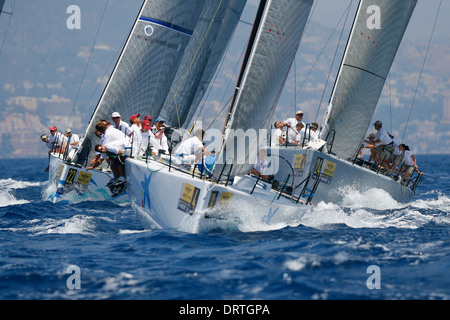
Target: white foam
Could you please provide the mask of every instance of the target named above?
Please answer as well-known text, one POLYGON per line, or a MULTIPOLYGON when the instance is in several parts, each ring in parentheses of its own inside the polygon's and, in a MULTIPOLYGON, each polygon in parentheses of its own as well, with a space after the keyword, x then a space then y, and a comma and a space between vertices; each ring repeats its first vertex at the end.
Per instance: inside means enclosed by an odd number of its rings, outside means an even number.
POLYGON ((76 215, 70 218, 61 220, 55 219, 45 219, 38 224, 37 226, 29 228, 28 231, 34 232, 38 235, 45 234, 90 234, 94 232, 95 227, 94 218, 89 216, 80 215, 76 215))
POLYGON ((4 191, 0 190, 0 207, 5 207, 9 206, 22 204, 29 203, 29 201, 25 200, 19 200, 14 197, 9 191, 4 191))
POLYGON ((387 192, 385 190, 374 188, 361 193, 357 190, 346 188, 345 190, 341 190, 341 194, 344 196, 341 205, 345 207, 358 208, 364 207, 379 210, 384 210, 397 209, 405 207, 405 205, 400 203, 393 199, 391 195, 387 192))
POLYGON ((418 208, 425 209, 436 209, 449 213, 450 211, 450 197, 443 194, 439 192, 431 192, 428 194, 432 194, 436 193, 437 195, 437 199, 418 200, 414 201, 411 205, 418 208))
POLYGON ((288 259, 284 264, 284 266, 288 269, 292 271, 300 271, 308 267, 317 267, 321 265, 321 262, 319 257, 318 256, 308 255, 303 255, 295 259, 288 259))
POLYGON ((208 212, 205 214, 211 214, 218 219, 204 219, 202 215, 198 215, 196 219, 192 219, 197 215, 190 217, 181 224, 181 231, 190 232, 207 232, 215 229, 219 229, 227 231, 253 232, 279 230, 288 227, 295 227, 301 224, 302 218, 305 213, 312 208, 309 206, 293 206, 288 209, 277 208, 276 206, 271 209, 270 204, 255 200, 246 202, 242 201, 222 207, 215 208, 212 212, 208 212))
POLYGON ((11 178, 7 178, 9 179, 0 179, 0 189, 24 189, 30 187, 39 186, 43 183, 42 182, 38 182, 18 181, 14 180, 11 178))
POLYGON ((31 201, 17 199, 11 194, 10 190, 20 189, 24 189, 30 187, 36 186, 40 186, 42 182, 33 182, 17 181, 10 178, 6 179, 0 179, 0 207, 4 207, 21 204, 25 204, 31 201))
POLYGON ((119 234, 132 234, 145 233, 149 231, 145 229, 143 230, 119 230, 119 234))
POLYGON ((340 224, 344 224, 352 228, 387 228, 392 227, 399 228, 416 229, 428 223, 434 219, 433 215, 429 215, 418 210, 414 206, 398 203, 382 191, 375 189, 371 191, 371 195, 377 194, 381 197, 378 201, 364 200, 369 198, 364 193, 360 194, 356 192, 344 200, 341 205, 321 202, 309 213, 304 216, 301 223, 307 226, 319 229, 327 228, 331 225, 340 224))
POLYGON ((327 203, 321 202, 315 206, 297 207, 285 211, 279 210, 269 218, 269 206, 259 202, 250 201, 235 203, 231 206, 215 208, 212 212, 206 212, 219 219, 203 219, 202 215, 187 216, 181 225, 180 231, 195 233, 212 231, 218 229, 229 231, 251 232, 279 230, 288 227, 295 227, 301 224, 310 227, 318 229, 327 229, 334 225, 342 224, 352 228, 393 228, 416 229, 433 222, 440 224, 450 224, 450 197, 440 194, 438 199, 428 200, 417 200, 407 204, 398 202, 389 195, 386 191, 374 188, 363 192, 347 188, 342 190, 343 200, 340 204, 327 203))

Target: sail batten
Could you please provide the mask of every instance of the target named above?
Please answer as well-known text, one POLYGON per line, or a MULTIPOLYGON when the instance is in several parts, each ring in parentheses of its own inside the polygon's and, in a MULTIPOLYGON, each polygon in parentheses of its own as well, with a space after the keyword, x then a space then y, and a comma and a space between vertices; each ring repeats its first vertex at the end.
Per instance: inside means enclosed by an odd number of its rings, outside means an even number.
POLYGON ((354 65, 347 64, 343 64, 343 66, 357 69, 364 72, 368 73, 372 75, 380 78, 384 80, 386 80, 386 78, 381 75, 375 73, 370 71, 354 65))
POLYGON ((361 0, 358 9, 340 69, 333 90, 329 105, 322 126, 321 138, 325 140, 328 136, 333 138, 332 152, 342 159, 350 159, 356 156, 362 141, 371 121, 387 78, 401 42, 417 2, 416 0, 404 0, 400 1, 384 0, 361 0))

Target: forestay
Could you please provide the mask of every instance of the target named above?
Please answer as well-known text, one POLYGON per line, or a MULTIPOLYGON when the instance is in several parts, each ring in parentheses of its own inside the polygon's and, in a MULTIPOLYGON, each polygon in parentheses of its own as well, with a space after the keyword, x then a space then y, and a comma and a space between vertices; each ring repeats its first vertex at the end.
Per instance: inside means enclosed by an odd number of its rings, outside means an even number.
POLYGON ((354 157, 358 151, 372 118, 384 85, 404 34, 415 7, 417 0, 403 0, 399 1, 385 0, 361 0, 348 43, 323 124, 321 138, 325 140, 328 135, 330 143, 333 137, 334 130, 334 140, 332 148, 332 152, 342 159, 349 159, 354 157))
POLYGON ((193 114, 197 108, 215 72, 238 23, 247 0, 208 0, 205 4, 201 15, 191 40, 187 46, 186 51, 163 106, 159 115, 165 120, 168 125, 176 127, 182 127, 186 120, 190 121, 192 116, 187 120, 188 114, 193 114))
POLYGON ((95 134, 95 125, 97 121, 111 118, 111 113, 117 111, 122 115, 123 121, 127 121, 130 115, 137 114, 156 116, 165 100, 176 72, 198 21, 205 0, 146 0, 143 4, 129 37, 87 128, 85 137, 77 162, 82 164, 94 155, 94 146, 98 140, 95 134))
POLYGON ((223 142, 219 150, 217 161, 214 170, 214 180, 224 179, 239 174, 247 174, 253 166, 258 150, 258 139, 257 134, 259 129, 266 128, 275 108, 299 45, 314 0, 263 0, 260 5, 235 91, 225 125, 223 142))

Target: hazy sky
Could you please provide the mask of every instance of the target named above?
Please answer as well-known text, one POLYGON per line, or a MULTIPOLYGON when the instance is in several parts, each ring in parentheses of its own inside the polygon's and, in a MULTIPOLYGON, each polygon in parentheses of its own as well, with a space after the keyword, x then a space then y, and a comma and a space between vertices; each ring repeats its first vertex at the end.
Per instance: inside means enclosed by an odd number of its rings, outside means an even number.
MULTIPOLYGON (((420 39, 423 41, 428 41, 431 33, 438 9, 441 0, 423 0, 418 2, 408 28, 405 39, 411 39, 415 40, 420 39)), ((352 2, 352 18, 359 2, 356 0, 316 0, 317 6, 311 20, 313 20, 330 27, 334 27, 344 9, 352 2)), ((440 10, 439 19, 433 39, 441 41, 450 41, 450 35, 448 31, 450 26, 450 22, 447 17, 450 12, 450 1, 446 0, 442 0, 442 4, 440 10)))
MULTIPOLYGON (((417 3, 415 11, 404 39, 427 41, 429 40, 432 29, 441 0, 422 0, 417 3)), ((346 8, 351 4, 352 11, 350 16, 353 20, 359 1, 357 0, 315 0, 311 20, 326 26, 334 28, 339 21, 346 8)), ((433 41, 445 41, 450 42, 450 21, 447 17, 450 12, 450 0, 442 0, 438 22, 435 33, 433 37, 433 41)), ((247 11, 243 14, 243 19, 249 19, 250 13, 259 5, 259 0, 248 0, 247 11)))
MULTIPOLYGON (((0 57, 0 65, 6 61, 11 61, 18 52, 18 44, 23 47, 23 51, 34 52, 42 55, 46 47, 72 47, 76 54, 76 58, 86 57, 97 30, 102 13, 107 2, 108 6, 96 43, 96 51, 112 51, 119 47, 125 38, 142 3, 142 0, 38 0, 6 0, 4 10, 9 12, 14 5, 14 15, 11 21, 7 37, 5 38, 6 28, 11 17, 3 14, 0 21, 0 43, 6 38, 6 45, 2 50, 0 57), (71 5, 80 6, 81 12, 82 29, 78 31, 68 31, 66 27, 66 20, 69 16, 65 10, 71 5), (41 10, 37 12, 37 2, 41 10), (111 38, 115 39, 117 43, 112 43, 111 38), (87 21, 86 17, 90 17, 91 21, 87 21)), ((404 39, 428 43, 439 4, 441 0, 423 0, 418 2, 404 39)), ((358 5, 359 0, 315 0, 311 17, 311 23, 318 23, 330 28, 334 28, 341 18, 347 8, 351 3, 351 10, 347 24, 348 29, 350 27, 358 5)), ((450 23, 447 16, 450 12, 450 0, 442 0, 440 14, 433 39, 433 43, 442 42, 450 45, 450 23)), ((252 23, 260 0, 249 0, 242 16, 243 21, 252 23)), ((61 62, 69 70, 74 56, 67 55, 61 62)), ((24 82, 27 75, 18 70, 13 73, 16 77, 25 77, 24 82)), ((42 63, 50 63, 55 60, 48 55, 42 63)), ((28 62, 23 61, 20 67, 24 67, 28 62)), ((309 36, 307 29, 304 37, 309 36)), ((58 58, 62 59, 60 50, 58 58)), ((246 29, 251 30, 249 25, 246 29)))

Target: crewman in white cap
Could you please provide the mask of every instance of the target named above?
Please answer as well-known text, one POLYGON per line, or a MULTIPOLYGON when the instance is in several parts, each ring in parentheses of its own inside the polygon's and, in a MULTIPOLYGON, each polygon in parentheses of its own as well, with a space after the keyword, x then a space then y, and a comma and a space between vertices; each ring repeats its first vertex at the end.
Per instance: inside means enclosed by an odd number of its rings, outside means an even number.
POLYGON ((112 126, 117 129, 123 132, 126 136, 130 137, 132 132, 130 126, 125 122, 121 120, 121 116, 119 112, 113 112, 111 116, 113 121, 112 122, 112 126))
POLYGON ((303 121, 302 122, 304 113, 300 110, 299 109, 296 113, 295 118, 290 118, 284 121, 283 121, 282 125, 287 127, 287 132, 286 139, 288 143, 295 143, 296 139, 296 137, 298 133, 296 129, 297 127, 297 123, 301 122, 304 128, 306 126, 304 122, 303 121))

